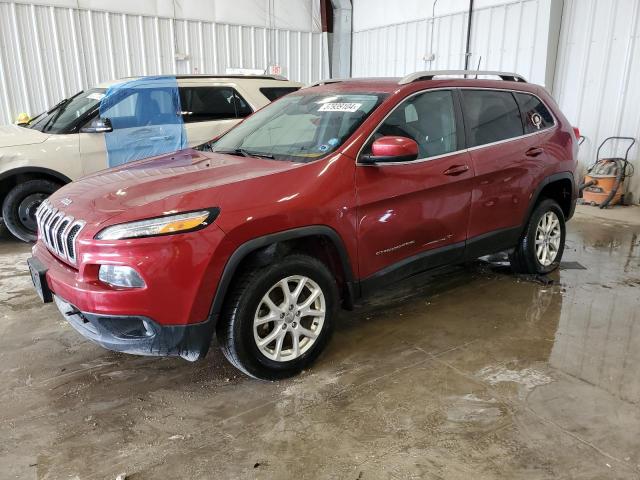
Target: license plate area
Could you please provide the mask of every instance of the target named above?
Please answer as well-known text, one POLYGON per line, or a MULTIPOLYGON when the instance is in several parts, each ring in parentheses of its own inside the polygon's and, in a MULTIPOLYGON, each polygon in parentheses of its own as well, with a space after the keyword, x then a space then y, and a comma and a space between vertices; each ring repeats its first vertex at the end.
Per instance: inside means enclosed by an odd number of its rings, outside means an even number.
POLYGON ((49 303, 53 301, 53 295, 47 283, 46 275, 47 271, 46 267, 35 257, 30 257, 27 261, 32 281, 38 295, 44 303, 49 303))

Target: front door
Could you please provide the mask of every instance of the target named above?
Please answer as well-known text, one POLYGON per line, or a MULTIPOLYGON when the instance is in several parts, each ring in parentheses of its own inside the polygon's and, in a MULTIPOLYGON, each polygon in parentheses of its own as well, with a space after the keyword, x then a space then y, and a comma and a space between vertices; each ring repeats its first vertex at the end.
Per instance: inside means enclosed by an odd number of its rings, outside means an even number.
POLYGON ((412 95, 397 107, 378 128, 363 150, 367 154, 373 141, 383 136, 402 136, 414 139, 419 147, 418 160, 394 163, 379 163, 374 166, 357 165, 356 176, 358 211, 359 277, 369 280, 399 278, 417 271, 455 261, 463 256, 470 205, 473 170, 470 158, 464 147, 464 136, 456 93, 452 90, 433 90, 412 95))

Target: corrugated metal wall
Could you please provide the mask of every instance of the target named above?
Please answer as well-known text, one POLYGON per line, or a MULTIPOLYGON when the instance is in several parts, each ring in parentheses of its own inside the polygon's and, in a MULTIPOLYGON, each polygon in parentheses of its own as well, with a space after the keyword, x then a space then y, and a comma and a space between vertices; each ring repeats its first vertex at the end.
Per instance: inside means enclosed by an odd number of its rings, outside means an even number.
POLYGON ((328 59, 326 33, 287 30, 115 13, 103 11, 0 2, 0 124, 13 122, 18 112, 38 113, 71 94, 102 81, 130 76, 181 73, 225 73, 226 67, 264 69, 273 64, 281 64, 283 74, 293 80, 309 82, 328 77, 328 59))
MULTIPOLYGON (((353 45, 353 76, 399 76, 419 70, 458 69, 464 68, 468 14, 464 11, 438 16, 437 9, 435 19, 427 18, 414 21, 354 32, 353 45), (426 59, 431 52, 436 55, 432 62, 426 59)), ((476 9, 472 21, 471 52, 470 66, 476 69, 479 61, 482 69, 489 70, 517 71, 536 83, 545 83, 547 32, 543 30, 549 24, 538 16, 542 3, 538 0, 518 0, 476 9)))
MULTIPOLYGON (((587 138, 580 151, 580 159, 584 166, 594 161, 598 144, 608 136, 625 136, 640 137, 640 55, 640 0, 613 0, 605 2, 594 0, 565 0, 554 93, 565 114, 587 138)), ((637 144, 629 154, 638 173, 630 181, 636 204, 640 196, 640 165, 637 144)), ((608 157, 615 153, 607 149, 602 152, 608 157)), ((624 153, 620 142, 618 154, 624 153)))

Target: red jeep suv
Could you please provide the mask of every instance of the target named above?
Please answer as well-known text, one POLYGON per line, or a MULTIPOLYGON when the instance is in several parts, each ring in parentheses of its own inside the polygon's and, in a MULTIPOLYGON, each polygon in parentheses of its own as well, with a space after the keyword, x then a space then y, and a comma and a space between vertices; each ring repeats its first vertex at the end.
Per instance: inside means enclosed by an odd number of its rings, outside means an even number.
POLYGON ((577 147, 576 133, 547 92, 514 74, 496 72, 421 72, 399 79, 327 80, 289 95, 263 108, 217 140, 197 148, 140 161, 99 173, 63 187, 44 202, 37 212, 39 236, 28 264, 37 290, 44 301, 55 301, 62 314, 81 334, 108 349, 144 355, 178 355, 193 361, 206 355, 214 333, 226 357, 239 369, 256 378, 275 379, 291 376, 310 364, 328 343, 339 306, 351 308, 355 300, 378 287, 428 269, 458 263, 496 252, 508 251, 515 272, 545 274, 558 266, 564 249, 565 221, 572 216, 577 194, 575 175, 577 147), (470 74, 499 79, 465 78, 470 74))

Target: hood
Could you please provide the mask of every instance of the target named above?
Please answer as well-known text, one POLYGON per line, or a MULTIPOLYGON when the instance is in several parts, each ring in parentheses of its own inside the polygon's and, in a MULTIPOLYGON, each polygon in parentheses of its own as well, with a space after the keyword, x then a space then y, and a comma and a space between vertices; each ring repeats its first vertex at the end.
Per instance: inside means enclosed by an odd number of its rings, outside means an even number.
MULTIPOLYGON (((251 157, 245 157, 204 152, 189 149, 176 153, 135 162, 86 177, 70 184, 57 191, 50 199, 53 206, 76 218, 82 219, 97 226, 116 216, 123 216, 117 221, 127 221, 131 218, 138 218, 158 216, 174 211, 186 211, 219 206, 223 200, 221 190, 231 187, 235 184, 297 168, 302 164, 251 157)), ((247 196, 252 193, 248 183, 241 188, 247 188, 247 196)))
POLYGON ((0 148, 5 147, 21 146, 40 143, 44 142, 50 135, 39 131, 14 125, 10 125, 6 126, 0 126, 0 148))

